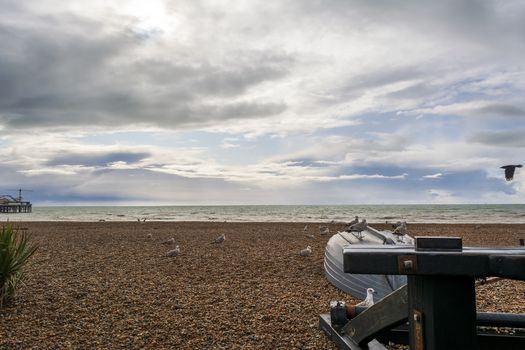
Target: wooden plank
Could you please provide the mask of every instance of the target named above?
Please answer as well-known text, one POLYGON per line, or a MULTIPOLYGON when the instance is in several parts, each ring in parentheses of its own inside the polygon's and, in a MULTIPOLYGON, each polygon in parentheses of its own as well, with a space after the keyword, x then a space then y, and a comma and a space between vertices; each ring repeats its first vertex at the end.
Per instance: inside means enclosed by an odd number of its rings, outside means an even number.
POLYGON ((364 349, 373 350, 387 350, 387 348, 380 343, 374 339, 369 342, 365 347, 361 347, 352 339, 346 336, 339 333, 331 326, 330 315, 328 314, 321 314, 320 317, 320 327, 330 338, 330 339, 336 343, 339 349, 344 350, 366 350, 364 349))
POLYGON ((525 280, 525 248, 497 248, 485 249, 477 248, 465 249, 461 252, 444 252, 416 251, 412 248, 403 248, 380 245, 372 247, 344 246, 343 251, 344 272, 349 273, 377 274, 436 275, 465 276, 485 277, 494 276, 506 278, 525 280), (399 256, 414 257, 417 261, 417 269, 400 271, 398 260, 399 256))
POLYGON ((415 239, 415 243, 416 251, 421 251, 430 250, 435 251, 439 250, 452 251, 462 251, 462 239, 459 237, 438 237, 426 236, 422 237, 418 235, 415 239))
POLYGON ((322 314, 319 319, 320 325, 320 329, 323 330, 328 337, 337 344, 338 348, 344 350, 363 350, 359 345, 347 337, 340 334, 331 326, 330 315, 328 314, 322 314))
MULTIPOLYGON (((508 350, 521 350, 525 349, 525 336, 521 335, 509 335, 478 332, 477 337, 479 346, 479 350, 499 350, 503 349, 508 350)), ((409 334, 407 329, 397 328, 384 333, 377 339, 385 343, 390 342, 397 344, 409 345, 408 338, 409 334)))
POLYGON ((348 335, 356 342, 361 345, 365 344, 372 340, 379 333, 385 330, 397 326, 406 322, 408 315, 408 301, 407 286, 403 286, 390 294, 377 303, 370 307, 350 321, 342 328, 341 333, 348 335))
POLYGON ((412 331, 410 338, 410 348, 418 350, 436 350, 440 349, 455 350, 473 350, 478 349, 476 334, 476 311, 474 278, 470 277, 450 276, 408 276, 408 285, 409 309, 408 313, 409 327, 412 331))

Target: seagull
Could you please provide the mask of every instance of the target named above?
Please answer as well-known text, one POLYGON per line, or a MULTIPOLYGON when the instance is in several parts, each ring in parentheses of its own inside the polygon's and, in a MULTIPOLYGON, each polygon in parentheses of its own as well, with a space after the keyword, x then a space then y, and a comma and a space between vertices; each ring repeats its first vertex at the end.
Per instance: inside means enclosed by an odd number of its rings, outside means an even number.
POLYGON ((305 233, 308 229, 308 224, 306 224, 303 229, 303 230, 305 233))
POLYGON ((320 235, 325 235, 329 233, 330 231, 328 227, 326 226, 319 226, 320 235))
POLYGON ((355 224, 350 227, 350 231, 356 232, 360 232, 366 229, 367 227, 367 223, 366 219, 364 219, 360 222, 355 224))
POLYGON ((372 288, 368 288, 367 291, 367 295, 365 300, 357 304, 356 305, 356 306, 360 306, 369 307, 373 305, 374 305, 373 294, 375 294, 376 293, 374 289, 372 288))
POLYGON ((166 253, 166 256, 170 257, 174 257, 179 255, 180 253, 180 249, 179 245, 176 245, 175 248, 176 249, 170 250, 166 253))
POLYGON ((220 244, 224 242, 225 240, 225 234, 223 234, 218 237, 212 242, 210 243, 213 244, 220 244))
POLYGON ((151 233, 148 233, 147 238, 150 239, 153 237, 151 233))
POLYGON ((392 229, 395 229, 403 223, 400 221, 394 222, 396 223, 390 222, 388 220, 384 222, 388 225, 391 225, 392 229))
POLYGON ((346 224, 344 230, 347 231, 351 228, 350 227, 358 223, 359 221, 359 220, 358 216, 355 216, 355 219, 346 224))
POLYGON ((307 246, 307 248, 301 250, 300 253, 301 256, 307 256, 311 255, 312 251, 310 246, 307 246))
POLYGON ((406 221, 402 222, 397 226, 392 233, 395 234, 400 235, 400 236, 404 235, 408 233, 406 222, 406 221))
POLYGON ((359 221, 359 220, 358 216, 355 216, 355 219, 351 221, 347 224, 347 226, 351 226, 358 223, 359 221))
POLYGON ((175 243, 175 239, 173 238, 171 238, 163 242, 163 244, 167 244, 170 245, 175 243))
POLYGON ((520 164, 518 165, 508 165, 502 166, 499 168, 505 169, 505 178, 508 182, 509 181, 513 180, 514 174, 516 168, 522 168, 522 165, 520 164))

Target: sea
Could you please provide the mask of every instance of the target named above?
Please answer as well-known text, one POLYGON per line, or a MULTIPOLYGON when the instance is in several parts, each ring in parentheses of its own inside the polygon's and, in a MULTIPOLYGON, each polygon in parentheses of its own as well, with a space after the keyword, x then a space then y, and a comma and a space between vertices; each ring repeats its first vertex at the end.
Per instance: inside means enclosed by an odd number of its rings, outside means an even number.
POLYGON ((107 221, 135 221, 139 220, 156 221, 189 221, 246 222, 349 222, 357 215, 361 218, 366 218, 369 223, 382 223, 388 221, 405 221, 412 223, 525 223, 525 204, 514 204, 474 205, 466 204, 464 205, 239 205, 217 206, 33 206, 33 213, 10 214, 0 213, 0 221, 82 221, 86 222, 107 221))

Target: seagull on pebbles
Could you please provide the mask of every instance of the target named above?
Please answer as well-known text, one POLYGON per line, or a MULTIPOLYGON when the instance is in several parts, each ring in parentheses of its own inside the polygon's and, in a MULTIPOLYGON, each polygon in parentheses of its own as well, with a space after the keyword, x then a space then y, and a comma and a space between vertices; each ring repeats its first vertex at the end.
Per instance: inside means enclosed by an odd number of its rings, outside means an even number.
POLYGON ((328 227, 326 226, 320 226, 319 229, 320 235, 324 235, 329 234, 330 231, 328 227))
POLYGON ((210 243, 213 244, 220 244, 224 242, 225 240, 225 234, 223 234, 218 237, 212 242, 210 243))
POLYGON ((300 252, 300 256, 307 256, 311 255, 312 251, 311 247, 309 246, 307 246, 307 248, 301 250, 300 252))
POLYGON ((367 295, 365 300, 357 304, 356 305, 356 306, 360 306, 369 307, 373 305, 374 305, 373 294, 375 294, 376 293, 374 289, 372 288, 368 288, 367 291, 367 295))
POLYGON ((153 235, 150 233, 148 233, 147 236, 148 239, 152 239, 153 235))
POLYGON ((169 250, 166 254, 166 256, 171 257, 175 257, 179 255, 180 253, 180 248, 177 244, 173 250, 169 250))
POLYGON ((165 244, 170 245, 175 243, 175 239, 173 238, 171 238, 167 240, 162 243, 165 244))
POLYGON ((308 224, 306 224, 303 229, 303 230, 305 233, 308 229, 308 224))

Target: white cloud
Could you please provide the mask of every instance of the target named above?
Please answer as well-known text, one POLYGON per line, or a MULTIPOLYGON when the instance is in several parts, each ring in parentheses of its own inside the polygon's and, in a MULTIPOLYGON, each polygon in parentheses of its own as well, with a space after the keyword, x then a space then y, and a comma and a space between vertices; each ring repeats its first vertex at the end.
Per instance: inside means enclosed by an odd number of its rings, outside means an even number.
POLYGON ((421 178, 423 179, 438 179, 443 177, 443 174, 441 173, 436 173, 434 174, 426 175, 421 178))

